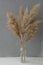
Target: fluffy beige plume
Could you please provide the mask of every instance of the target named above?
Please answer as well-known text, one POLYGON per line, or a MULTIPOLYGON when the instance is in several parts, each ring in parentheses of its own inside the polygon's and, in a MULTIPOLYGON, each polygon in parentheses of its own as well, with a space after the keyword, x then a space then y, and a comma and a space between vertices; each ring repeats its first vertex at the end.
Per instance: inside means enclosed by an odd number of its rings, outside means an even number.
POLYGON ((25 22, 27 21, 28 17, 28 8, 26 8, 24 12, 24 14, 22 22, 22 27, 23 27, 25 22))
POLYGON ((31 24, 30 24, 25 28, 22 29, 22 33, 28 32, 32 26, 38 26, 41 22, 41 20, 37 20, 35 21, 31 24))
POLYGON ((19 30, 18 25, 15 18, 11 12, 9 13, 7 13, 8 21, 8 23, 11 28, 14 32, 16 32, 17 35, 19 35, 19 30))
POLYGON ((18 23, 21 28, 21 26, 24 13, 23 7, 20 7, 18 19, 18 23))
POLYGON ((38 27, 41 22, 41 20, 36 20, 32 25, 29 30, 28 34, 27 35, 27 40, 29 40, 34 36, 38 29, 38 27))
POLYGON ((26 21, 26 23, 24 25, 25 29, 29 24, 30 23, 35 19, 35 18, 38 13, 40 6, 40 4, 36 4, 30 11, 30 14, 28 16, 28 21, 26 21))

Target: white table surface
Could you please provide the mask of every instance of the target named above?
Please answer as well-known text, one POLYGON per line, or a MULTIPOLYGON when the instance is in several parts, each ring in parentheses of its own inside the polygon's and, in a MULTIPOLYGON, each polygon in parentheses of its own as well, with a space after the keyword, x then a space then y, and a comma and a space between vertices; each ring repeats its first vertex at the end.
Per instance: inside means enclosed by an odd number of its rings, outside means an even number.
POLYGON ((0 57, 0 65, 43 65, 43 58, 41 57, 28 57, 26 62, 25 63, 21 63, 20 61, 20 57, 0 57))

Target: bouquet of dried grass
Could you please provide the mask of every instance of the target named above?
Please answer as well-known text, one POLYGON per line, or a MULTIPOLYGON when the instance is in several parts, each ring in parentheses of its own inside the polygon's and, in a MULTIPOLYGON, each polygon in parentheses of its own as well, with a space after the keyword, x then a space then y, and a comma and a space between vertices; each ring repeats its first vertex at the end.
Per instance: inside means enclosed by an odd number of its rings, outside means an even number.
POLYGON ((22 50, 21 59, 23 61, 25 61, 25 53, 24 49, 25 45, 24 40, 32 40, 30 39, 34 36, 38 29, 38 27, 41 22, 41 20, 36 20, 36 16, 38 13, 40 6, 40 4, 36 4, 30 11, 30 13, 28 12, 28 8, 26 8, 25 12, 22 7, 20 7, 18 19, 16 21, 16 19, 11 12, 9 13, 7 13, 8 21, 9 26, 10 26, 14 33, 15 32, 17 35, 18 36, 20 37, 22 50), (26 37, 25 35, 26 33, 26 37), (25 37, 25 38, 24 39, 24 37, 25 37))

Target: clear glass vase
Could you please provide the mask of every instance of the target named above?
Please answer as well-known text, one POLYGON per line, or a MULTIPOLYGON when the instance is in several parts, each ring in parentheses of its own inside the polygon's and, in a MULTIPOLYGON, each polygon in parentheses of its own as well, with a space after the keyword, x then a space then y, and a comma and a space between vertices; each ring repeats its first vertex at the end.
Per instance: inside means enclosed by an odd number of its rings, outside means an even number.
POLYGON ((24 37, 21 33, 21 38, 20 39, 21 43, 20 54, 21 62, 25 62, 26 60, 26 50, 24 41, 24 37))
POLYGON ((26 62, 26 49, 22 47, 20 49, 20 56, 21 62, 26 62))

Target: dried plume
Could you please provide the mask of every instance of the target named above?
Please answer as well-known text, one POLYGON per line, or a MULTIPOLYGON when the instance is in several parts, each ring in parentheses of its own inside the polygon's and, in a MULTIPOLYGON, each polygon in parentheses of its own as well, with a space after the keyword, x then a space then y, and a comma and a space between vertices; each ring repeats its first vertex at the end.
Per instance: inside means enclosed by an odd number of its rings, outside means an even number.
POLYGON ((20 7, 18 19, 16 21, 16 19, 13 15, 12 13, 8 13, 7 15, 8 19, 8 23, 13 31, 16 32, 16 33, 19 37, 21 33, 24 37, 26 32, 26 40, 29 40, 34 36, 38 29, 38 27, 41 22, 41 20, 36 20, 36 15, 37 15, 40 8, 40 4, 37 4, 34 6, 33 7, 30 11, 30 12, 29 14, 28 9, 27 7, 24 11, 22 7, 20 7))
POLYGON ((8 24, 11 28, 13 31, 14 33, 15 31, 18 36, 19 34, 19 30, 18 25, 16 21, 16 19, 11 12, 9 13, 7 13, 8 20, 8 24))

